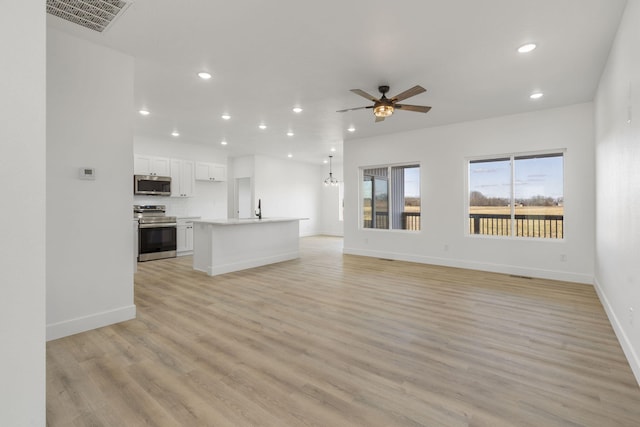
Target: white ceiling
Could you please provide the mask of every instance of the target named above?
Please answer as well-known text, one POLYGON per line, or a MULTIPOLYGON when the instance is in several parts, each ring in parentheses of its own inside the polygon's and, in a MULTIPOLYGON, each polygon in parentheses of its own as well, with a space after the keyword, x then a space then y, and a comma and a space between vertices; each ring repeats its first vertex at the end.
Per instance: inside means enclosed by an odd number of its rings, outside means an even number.
POLYGON ((343 146, 352 139, 591 101, 626 3, 622 0, 423 0, 382 1, 378 0, 327 0, 311 2, 296 0, 249 0, 224 2, 211 0, 136 0, 103 34, 48 16, 48 25, 132 55, 135 59, 135 135, 205 144, 227 150, 230 156, 255 153, 283 157, 292 152, 294 159, 321 164, 334 147, 339 160, 343 146), (403 103, 433 106, 429 114, 401 111, 377 124, 370 109, 337 114, 340 109, 369 105, 369 101, 348 91, 356 87, 376 96, 379 84, 389 84, 391 96, 418 84, 428 90, 403 103), (526 42, 536 42, 539 48, 527 55, 516 53, 517 47, 526 42), (202 81, 195 74, 204 69, 214 74, 212 80, 202 81), (544 98, 532 102, 528 94, 538 90, 544 92, 544 98), (145 118, 137 114, 138 108, 147 108, 152 113, 145 118), (305 110, 298 115, 291 111, 296 104, 305 110), (226 111, 233 117, 227 122, 219 117, 226 111), (169 134, 176 128, 182 136, 175 138, 169 134), (257 128, 261 121, 269 127, 263 131, 257 128), (353 134, 346 130, 351 124, 357 129, 353 134), (229 143, 225 148, 219 144, 224 138, 229 143), (296 136, 285 136, 290 129, 296 136))

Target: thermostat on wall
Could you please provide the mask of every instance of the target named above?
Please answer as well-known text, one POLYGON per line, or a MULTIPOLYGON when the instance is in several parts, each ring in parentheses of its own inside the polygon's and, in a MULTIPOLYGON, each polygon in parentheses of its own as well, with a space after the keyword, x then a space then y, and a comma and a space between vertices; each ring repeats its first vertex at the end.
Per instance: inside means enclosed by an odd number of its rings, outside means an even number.
POLYGON ((90 168, 84 167, 79 169, 79 177, 80 179, 89 180, 95 180, 95 168, 90 168))

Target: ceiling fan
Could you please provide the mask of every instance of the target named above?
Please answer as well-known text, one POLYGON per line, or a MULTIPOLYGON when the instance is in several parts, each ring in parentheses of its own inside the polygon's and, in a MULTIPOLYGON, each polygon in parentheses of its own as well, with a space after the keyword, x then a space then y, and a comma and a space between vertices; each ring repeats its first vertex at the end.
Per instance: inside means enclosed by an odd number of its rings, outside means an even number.
POLYGON ((396 103, 426 91, 423 87, 417 85, 391 98, 387 98, 386 94, 389 90, 389 86, 383 85, 377 88, 382 95, 379 99, 359 89, 351 89, 352 92, 374 102, 374 105, 370 106, 352 108, 336 111, 339 112, 344 112, 362 109, 367 109, 372 108, 375 116, 375 122, 383 121, 387 117, 391 116, 396 109, 403 110, 426 113, 432 108, 428 106, 424 106, 401 104, 396 103))

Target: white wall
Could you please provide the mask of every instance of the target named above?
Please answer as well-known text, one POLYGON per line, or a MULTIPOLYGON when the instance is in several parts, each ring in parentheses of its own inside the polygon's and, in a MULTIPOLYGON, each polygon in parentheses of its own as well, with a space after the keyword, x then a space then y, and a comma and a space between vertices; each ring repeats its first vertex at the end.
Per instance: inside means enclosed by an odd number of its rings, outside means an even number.
POLYGON ((605 70, 601 79, 596 98, 596 258, 595 279, 596 287, 636 377, 640 383, 640 262, 638 258, 640 251, 640 25, 640 0, 629 0, 627 7, 605 70))
POLYGON ((46 42, 44 1, 8 2, 0 15, 0 51, 3 55, 0 70, 0 114, 2 121, 0 128, 0 175, 3 185, 0 219, 3 229, 0 250, 0 384, 0 426, 45 426, 45 159, 45 52, 46 42))
MULTIPOLYGON (((174 216, 195 216, 205 218, 227 218, 227 182, 211 182, 195 181, 194 196, 186 198, 150 196, 134 196, 134 204, 162 204, 167 206, 167 214, 174 216)), ((147 155, 177 159, 227 164, 227 155, 225 151, 201 144, 193 144, 180 139, 166 140, 134 136, 134 154, 147 155)))
POLYGON ((133 298, 132 189, 133 157, 132 118, 134 113, 133 98, 134 59, 115 51, 93 44, 49 28, 47 34, 47 314, 47 338, 52 339, 136 317, 133 298), (96 181, 79 180, 80 167, 93 167, 96 171, 96 181))
POLYGON ((300 221, 300 236, 314 235, 319 233, 321 211, 320 207, 321 193, 323 189, 322 166, 264 156, 255 156, 254 189, 255 207, 258 199, 262 199, 262 211, 264 217, 297 217, 308 218, 308 220, 300 221))
POLYGON ((374 138, 350 141, 344 145, 345 205, 345 253, 357 254, 564 280, 592 283, 594 251, 594 160, 593 105, 588 103, 568 107, 457 124, 374 138), (464 235, 468 220, 465 216, 465 186, 467 157, 537 151, 565 148, 565 239, 513 239, 464 235), (359 167, 417 161, 421 164, 422 229, 419 233, 365 229, 359 227, 360 186, 358 180, 359 167), (566 262, 561 261, 561 255, 566 255, 566 262))

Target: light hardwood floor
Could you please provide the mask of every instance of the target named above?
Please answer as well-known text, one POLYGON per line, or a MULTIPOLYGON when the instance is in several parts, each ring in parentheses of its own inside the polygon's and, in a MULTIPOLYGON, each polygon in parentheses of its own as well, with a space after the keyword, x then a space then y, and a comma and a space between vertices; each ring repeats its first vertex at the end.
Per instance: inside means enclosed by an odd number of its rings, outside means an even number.
POLYGON ((596 426, 640 426, 640 391, 592 286, 344 255, 340 238, 315 237, 301 239, 301 259, 215 277, 192 271, 189 257, 142 263, 134 281, 138 319, 50 342, 47 346, 47 417, 50 426, 596 426))

